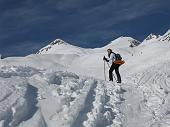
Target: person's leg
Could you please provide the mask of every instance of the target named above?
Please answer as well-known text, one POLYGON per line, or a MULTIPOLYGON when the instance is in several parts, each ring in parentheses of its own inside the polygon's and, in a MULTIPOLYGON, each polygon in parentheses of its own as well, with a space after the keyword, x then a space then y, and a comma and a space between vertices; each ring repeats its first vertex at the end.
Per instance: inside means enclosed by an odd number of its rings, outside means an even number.
POLYGON ((115 68, 115 72, 117 76, 117 82, 120 83, 121 83, 121 77, 119 71, 119 66, 121 65, 117 65, 115 68))
POLYGON ((113 81, 113 71, 115 68, 114 64, 112 64, 109 70, 109 81, 113 81))

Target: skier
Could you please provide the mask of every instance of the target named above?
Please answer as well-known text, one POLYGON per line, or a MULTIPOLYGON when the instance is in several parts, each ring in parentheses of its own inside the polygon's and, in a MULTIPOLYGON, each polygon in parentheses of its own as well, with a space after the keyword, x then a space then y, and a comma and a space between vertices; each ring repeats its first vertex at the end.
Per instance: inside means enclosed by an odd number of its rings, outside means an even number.
POLYGON ((113 71, 114 69, 117 76, 117 83, 121 83, 121 77, 119 71, 119 66, 125 62, 121 60, 117 60, 116 55, 111 49, 107 49, 108 54, 108 58, 107 59, 104 55, 103 59, 104 61, 109 62, 112 64, 109 70, 109 81, 113 81, 113 71))

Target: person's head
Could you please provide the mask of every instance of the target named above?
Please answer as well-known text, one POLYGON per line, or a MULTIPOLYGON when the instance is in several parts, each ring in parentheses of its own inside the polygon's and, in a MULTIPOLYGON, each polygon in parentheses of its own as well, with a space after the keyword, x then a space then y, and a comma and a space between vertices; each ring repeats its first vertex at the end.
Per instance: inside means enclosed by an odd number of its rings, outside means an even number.
POLYGON ((108 54, 112 53, 112 49, 107 49, 108 54))
POLYGON ((110 58, 110 54, 113 53, 112 49, 107 49, 108 55, 110 58))

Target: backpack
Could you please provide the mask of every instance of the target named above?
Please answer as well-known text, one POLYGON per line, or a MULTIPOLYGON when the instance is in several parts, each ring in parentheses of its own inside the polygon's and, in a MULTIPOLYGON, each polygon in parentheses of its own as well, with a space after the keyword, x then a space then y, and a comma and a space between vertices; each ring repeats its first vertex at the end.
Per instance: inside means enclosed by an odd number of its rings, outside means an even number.
POLYGON ((121 55, 120 54, 116 54, 115 52, 116 61, 115 59, 114 63, 117 64, 121 65, 125 63, 124 59, 123 61, 121 55))
POLYGON ((122 58, 120 54, 117 54, 115 53, 116 60, 122 60, 122 58))

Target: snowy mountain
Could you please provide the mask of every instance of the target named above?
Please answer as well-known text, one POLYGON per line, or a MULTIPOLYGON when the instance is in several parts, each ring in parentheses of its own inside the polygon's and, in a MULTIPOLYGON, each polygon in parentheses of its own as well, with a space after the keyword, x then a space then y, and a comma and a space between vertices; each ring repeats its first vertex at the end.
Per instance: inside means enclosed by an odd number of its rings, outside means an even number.
POLYGON ((134 47, 138 46, 141 42, 137 40, 133 39, 134 40, 129 40, 131 44, 130 47, 134 47))
POLYGON ((63 45, 67 45, 69 44, 60 39, 57 39, 55 40, 45 47, 39 50, 40 51, 36 53, 38 54, 42 54, 40 53, 47 52, 49 50, 53 47, 57 45, 61 45, 59 46, 63 45))
POLYGON ((41 49, 37 54, 32 54, 25 57, 11 57, 0 60, 0 127, 158 127, 170 127, 170 56, 170 43, 161 43, 164 42, 169 42, 169 36, 170 30, 167 33, 155 39, 153 34, 150 39, 141 43, 138 41, 130 37, 121 37, 112 41, 107 45, 100 48, 88 49, 75 46, 58 39, 41 49), (120 53, 125 61, 125 64, 120 66, 120 73, 122 77, 122 84, 117 84, 115 80, 111 82, 104 80, 104 74, 106 74, 106 78, 108 81, 108 72, 109 68, 103 61, 103 56, 108 56, 106 51, 109 47, 115 52, 120 53))
POLYGON ((37 52, 37 54, 77 54, 77 55, 81 54, 81 55, 85 54, 94 53, 99 50, 102 50, 102 52, 105 50, 109 49, 107 48, 112 48, 116 50, 120 49, 121 51, 121 49, 125 50, 126 49, 131 50, 132 47, 134 47, 138 46, 141 42, 138 41, 130 37, 119 37, 121 38, 117 38, 117 39, 112 41, 107 45, 101 48, 87 49, 75 46, 72 45, 60 39, 56 39, 56 40, 52 42, 48 45, 44 47, 37 52))
POLYGON ((48 45, 38 51, 37 54, 76 54, 81 53, 79 54, 83 53, 83 52, 85 49, 75 46, 72 45, 60 39, 57 39, 55 40, 48 45))
POLYGON ((151 33, 143 42, 145 43, 146 42, 170 42, 170 30, 168 30, 165 34, 161 36, 162 35, 158 35, 158 36, 151 33))
POLYGON ((155 40, 160 37, 152 33, 147 37, 145 37, 147 38, 143 40, 146 41, 155 40))
POLYGON ((165 41, 170 42, 170 29, 161 37, 160 41, 167 42, 165 41))
POLYGON ((115 48, 113 47, 120 48, 124 48, 135 47, 139 45, 140 43, 140 42, 130 37, 120 37, 115 40, 112 41, 107 45, 103 47, 110 48, 108 47, 115 48))

